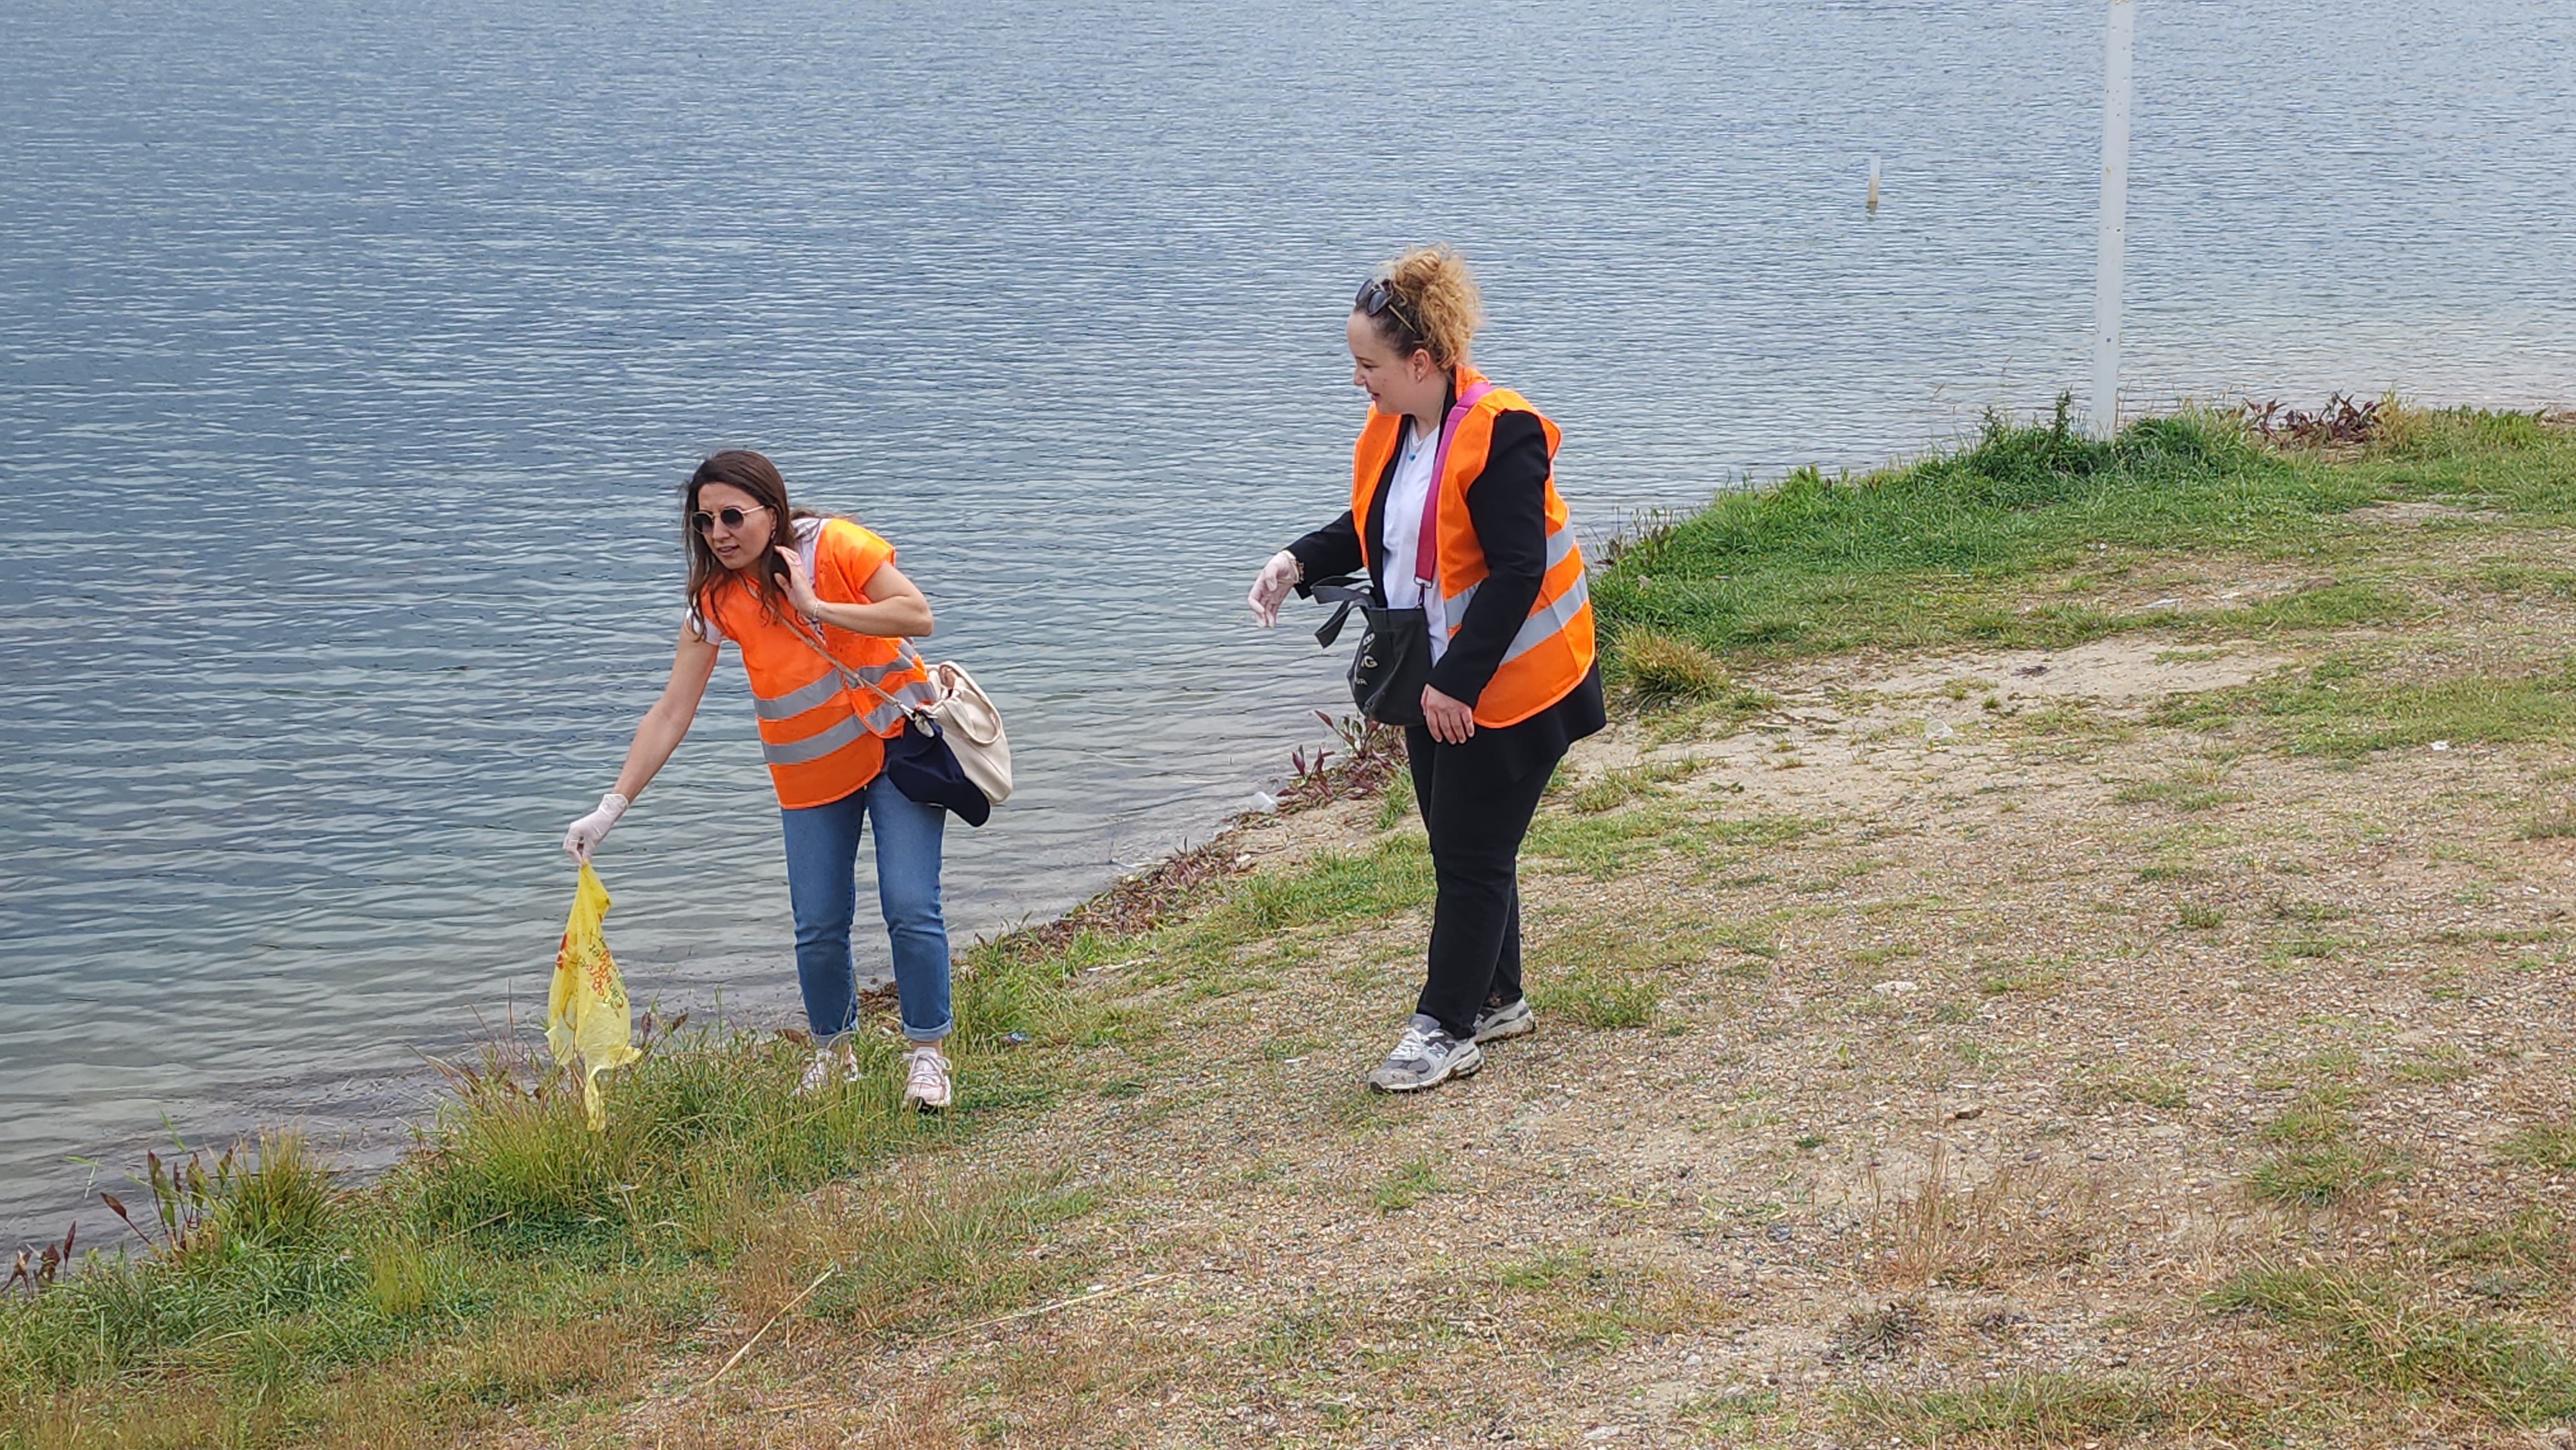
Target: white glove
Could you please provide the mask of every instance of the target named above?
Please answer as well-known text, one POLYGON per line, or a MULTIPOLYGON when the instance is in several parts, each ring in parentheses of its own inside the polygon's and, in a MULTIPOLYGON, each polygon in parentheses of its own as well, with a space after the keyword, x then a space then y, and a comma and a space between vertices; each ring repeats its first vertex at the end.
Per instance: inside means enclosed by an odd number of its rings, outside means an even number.
POLYGON ((613 791, 602 796, 597 809, 572 823, 563 840, 562 849, 577 861, 587 864, 592 853, 628 808, 631 801, 625 796, 613 791))
POLYGON ((1284 550, 1275 555, 1265 564, 1248 593, 1247 602, 1258 623, 1266 629, 1275 625, 1279 607, 1300 580, 1302 568, 1293 554, 1284 550))

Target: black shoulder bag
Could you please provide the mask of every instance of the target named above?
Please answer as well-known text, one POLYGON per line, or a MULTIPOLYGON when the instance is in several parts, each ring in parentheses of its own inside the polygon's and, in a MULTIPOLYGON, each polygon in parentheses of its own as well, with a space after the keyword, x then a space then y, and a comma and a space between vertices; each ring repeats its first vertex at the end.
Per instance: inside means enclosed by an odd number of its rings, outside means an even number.
POLYGON ((1316 635, 1319 645, 1328 648, 1337 640, 1353 608, 1364 609, 1364 632, 1351 664, 1348 677, 1355 702, 1364 718, 1390 725, 1424 725, 1421 701, 1431 670, 1427 613, 1421 608, 1390 609, 1377 603, 1375 591, 1359 576, 1345 576, 1313 583, 1309 592, 1318 600, 1340 606, 1316 635))
MULTIPOLYGON (((1328 648, 1337 640, 1353 607, 1364 609, 1365 629, 1348 674, 1354 699, 1364 718, 1398 727, 1426 724, 1421 702, 1432 668, 1427 610, 1419 607, 1397 609, 1384 606, 1364 576, 1343 576, 1309 584, 1311 597, 1341 606, 1316 635, 1319 645, 1328 648)), ((1443 422, 1416 538, 1415 576, 1427 594, 1435 586, 1436 514, 1450 443, 1460 423, 1493 386, 1479 379, 1460 394, 1443 422)))

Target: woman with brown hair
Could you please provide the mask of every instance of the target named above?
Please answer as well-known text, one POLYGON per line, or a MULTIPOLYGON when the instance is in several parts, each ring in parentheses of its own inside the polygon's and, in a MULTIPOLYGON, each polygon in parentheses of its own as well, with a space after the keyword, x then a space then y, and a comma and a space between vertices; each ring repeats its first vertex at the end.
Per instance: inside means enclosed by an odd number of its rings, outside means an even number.
POLYGON ((1306 595, 1320 579, 1365 568, 1371 602, 1420 639, 1387 641, 1391 653, 1423 647, 1430 664, 1417 698, 1382 699, 1378 718, 1405 726, 1410 770, 1438 884, 1423 992, 1392 1052, 1365 1080, 1382 1091, 1420 1091, 1482 1067, 1481 1044, 1535 1030, 1521 980, 1517 853, 1547 781, 1572 742, 1602 728, 1604 708, 1584 566, 1551 471, 1560 431, 1517 393, 1491 385, 1468 361, 1468 346, 1483 317, 1479 290, 1463 258, 1449 247, 1425 247, 1396 258, 1360 289, 1345 326, 1355 381, 1372 403, 1355 450, 1349 510, 1272 557, 1251 588, 1248 604, 1266 628, 1291 589, 1306 595))
POLYGON ((922 592, 894 566, 894 546, 856 523, 791 508, 780 471, 760 453, 728 450, 705 459, 690 478, 684 496, 689 608, 666 689, 639 725, 614 789, 567 831, 563 849, 584 862, 671 755, 693 721, 725 640, 737 644, 751 688, 763 752, 781 806, 800 986, 816 1049, 801 1092, 859 1073, 847 1040, 855 1026, 857 1001, 850 938, 856 904, 855 861, 864 830, 875 827, 878 893, 891 944, 904 1037, 905 1100, 925 1110, 945 1109, 952 1099, 951 1071, 939 1045, 952 1031, 948 945, 938 894, 945 809, 907 798, 883 772, 885 742, 904 730, 906 708, 932 705, 937 697, 907 639, 932 633, 934 616, 922 592))

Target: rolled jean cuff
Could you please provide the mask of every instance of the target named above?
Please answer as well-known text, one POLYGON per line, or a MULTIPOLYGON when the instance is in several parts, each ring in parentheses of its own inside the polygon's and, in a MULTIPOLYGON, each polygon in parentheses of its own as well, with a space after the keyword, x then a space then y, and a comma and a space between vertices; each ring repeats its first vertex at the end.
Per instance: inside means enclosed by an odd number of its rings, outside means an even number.
POLYGON ((944 1040, 953 1033, 955 1025, 953 1017, 933 1029, 917 1029, 907 1024, 902 1033, 907 1040, 915 1043, 936 1043, 944 1040))

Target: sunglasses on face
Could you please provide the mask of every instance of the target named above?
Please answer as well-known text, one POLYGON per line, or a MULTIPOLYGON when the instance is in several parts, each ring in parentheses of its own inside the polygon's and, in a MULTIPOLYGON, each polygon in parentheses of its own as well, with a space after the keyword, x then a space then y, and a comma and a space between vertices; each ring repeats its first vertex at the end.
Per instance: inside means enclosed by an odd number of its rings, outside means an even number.
MULTIPOLYGON (((743 508, 728 506, 713 512, 701 510, 689 514, 689 521, 696 532, 702 535, 711 533, 719 522, 728 530, 741 528, 746 521, 747 513, 743 508)), ((753 505, 754 510, 766 510, 766 505, 753 505)))

